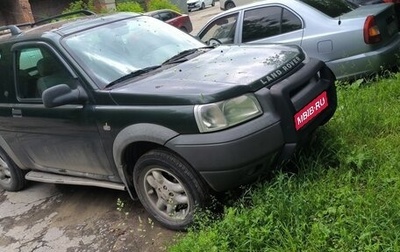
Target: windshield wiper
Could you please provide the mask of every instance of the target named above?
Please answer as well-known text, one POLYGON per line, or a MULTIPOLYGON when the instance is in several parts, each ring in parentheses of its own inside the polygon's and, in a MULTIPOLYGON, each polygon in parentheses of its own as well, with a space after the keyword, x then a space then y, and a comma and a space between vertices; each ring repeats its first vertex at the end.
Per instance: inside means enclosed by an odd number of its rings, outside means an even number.
POLYGON ((105 88, 108 88, 115 85, 116 84, 124 81, 137 76, 144 74, 161 67, 161 65, 154 65, 156 66, 145 67, 145 68, 134 71, 115 80, 106 85, 105 88))
POLYGON ((173 56, 169 59, 162 63, 162 65, 174 63, 180 62, 182 58, 186 58, 185 57, 194 53, 200 50, 205 49, 211 49, 215 47, 213 46, 207 46, 205 47, 194 48, 186 50, 185 50, 173 56))

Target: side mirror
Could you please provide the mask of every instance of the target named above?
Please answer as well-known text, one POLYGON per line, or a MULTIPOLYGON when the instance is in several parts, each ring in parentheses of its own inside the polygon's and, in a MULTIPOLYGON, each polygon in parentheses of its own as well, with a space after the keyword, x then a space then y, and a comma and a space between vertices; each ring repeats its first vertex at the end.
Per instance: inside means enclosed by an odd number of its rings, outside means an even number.
POLYGON ((60 84, 49 88, 44 91, 42 95, 42 99, 45 107, 50 108, 68 104, 82 104, 87 101, 88 97, 85 91, 79 86, 75 89, 71 89, 68 85, 64 84, 60 84))

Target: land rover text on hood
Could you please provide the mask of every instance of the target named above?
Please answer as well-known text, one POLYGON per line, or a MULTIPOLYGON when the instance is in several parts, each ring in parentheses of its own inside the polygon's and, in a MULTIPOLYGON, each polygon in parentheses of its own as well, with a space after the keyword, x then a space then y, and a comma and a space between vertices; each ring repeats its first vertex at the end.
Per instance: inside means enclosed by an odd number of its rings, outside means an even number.
POLYGON ((187 228, 192 222, 195 209, 206 206, 210 193, 224 191, 255 180, 281 162, 289 159, 300 144, 305 140, 321 125, 329 121, 336 109, 335 77, 323 62, 308 57, 298 46, 271 45, 242 45, 210 47, 187 34, 159 20, 143 15, 128 13, 98 16, 86 11, 80 11, 88 16, 55 22, 53 18, 20 27, 13 25, 0 27, 0 73, 1 77, 0 116, 0 184, 5 190, 16 191, 24 188, 27 180, 54 183, 86 185, 125 190, 133 197, 137 196, 152 217, 168 228, 178 230, 187 228))

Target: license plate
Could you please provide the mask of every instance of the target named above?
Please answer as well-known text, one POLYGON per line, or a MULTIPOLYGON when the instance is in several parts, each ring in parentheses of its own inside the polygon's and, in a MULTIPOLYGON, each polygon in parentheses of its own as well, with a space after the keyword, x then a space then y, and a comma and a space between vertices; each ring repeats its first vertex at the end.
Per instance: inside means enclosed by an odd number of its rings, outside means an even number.
POLYGON ((325 90, 324 92, 319 95, 313 100, 296 113, 294 117, 296 131, 300 129, 307 124, 325 109, 328 107, 328 103, 327 94, 325 90))

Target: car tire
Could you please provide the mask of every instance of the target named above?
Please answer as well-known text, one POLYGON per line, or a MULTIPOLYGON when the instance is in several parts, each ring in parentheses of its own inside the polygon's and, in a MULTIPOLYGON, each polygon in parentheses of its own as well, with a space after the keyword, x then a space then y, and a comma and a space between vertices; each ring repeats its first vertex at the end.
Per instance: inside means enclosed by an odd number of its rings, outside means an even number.
POLYGON ((213 6, 214 8, 215 4, 215 0, 213 0, 211 6, 213 6))
POLYGON ((18 191, 24 188, 26 184, 26 181, 24 176, 24 172, 18 167, 13 162, 4 151, 0 149, 0 187, 7 191, 18 191))
POLYGON ((188 31, 186 27, 183 26, 179 28, 180 30, 186 33, 188 33, 188 31))
POLYGON ((228 2, 226 2, 225 6, 225 10, 231 9, 235 7, 236 7, 234 3, 230 1, 228 2))
POLYGON ((134 185, 137 195, 144 207, 152 216, 156 220, 166 227, 173 230, 186 230, 193 222, 195 210, 205 207, 206 200, 208 193, 208 188, 205 184, 187 163, 182 159, 176 155, 168 151, 161 149, 157 149, 148 152, 141 156, 135 165, 133 173, 134 185))
POLYGON ((201 9, 200 7, 201 10, 205 9, 205 4, 204 1, 201 5, 201 9))

